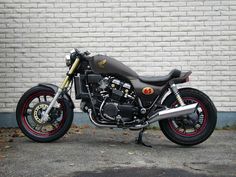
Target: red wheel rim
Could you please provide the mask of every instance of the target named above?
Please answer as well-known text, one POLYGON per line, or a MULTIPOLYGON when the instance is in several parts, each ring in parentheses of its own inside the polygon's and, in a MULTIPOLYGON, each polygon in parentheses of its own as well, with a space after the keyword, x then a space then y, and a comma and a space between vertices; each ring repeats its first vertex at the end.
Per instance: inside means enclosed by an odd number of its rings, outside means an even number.
MULTIPOLYGON (((208 116, 208 112, 205 106, 202 102, 195 98, 189 97, 184 97, 182 98, 184 102, 191 101, 196 102, 194 103, 198 103, 199 107, 200 109, 201 107, 203 118, 202 117, 202 122, 200 126, 200 127, 195 130, 191 132, 187 132, 186 130, 184 131, 179 131, 181 130, 177 127, 176 126, 177 124, 175 123, 175 119, 172 119, 168 120, 169 127, 177 134, 181 136, 190 137, 191 137, 201 134, 204 130, 207 124, 208 116)), ((177 101, 176 101, 170 106, 173 107, 177 104, 177 101)))
POLYGON ((37 131, 32 127, 27 118, 27 116, 25 116, 26 113, 30 103, 36 98, 40 97, 38 96, 43 96, 45 95, 53 97, 55 95, 50 92, 44 92, 40 91, 42 92, 38 92, 32 95, 25 101, 20 113, 21 115, 22 124, 27 131, 35 136, 46 138, 56 134, 61 128, 63 125, 65 121, 65 111, 64 103, 60 101, 57 102, 60 103, 60 107, 63 112, 63 114, 59 124, 56 128, 50 131, 46 132, 41 132, 37 131))

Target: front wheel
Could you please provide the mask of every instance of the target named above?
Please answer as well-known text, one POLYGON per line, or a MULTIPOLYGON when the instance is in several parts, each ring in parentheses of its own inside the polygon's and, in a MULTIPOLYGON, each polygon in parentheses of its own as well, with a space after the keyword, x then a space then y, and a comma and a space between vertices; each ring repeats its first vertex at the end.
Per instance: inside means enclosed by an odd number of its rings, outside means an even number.
POLYGON ((73 120, 73 110, 67 100, 63 99, 64 98, 59 98, 49 114, 50 120, 45 123, 41 121, 42 116, 48 107, 55 94, 53 90, 41 86, 37 86, 30 89, 26 92, 24 94, 19 101, 17 106, 16 113, 16 117, 18 125, 22 132, 29 138, 35 141, 40 142, 50 142, 58 139, 66 133, 70 127, 73 120))
MULTIPOLYGON (((208 139, 209 136, 211 135, 215 128, 217 120, 217 112, 215 107, 213 103, 207 95, 200 91, 195 89, 189 88, 185 88, 179 90, 181 96, 183 100, 186 105, 196 103, 198 103, 198 107, 195 113, 188 115, 176 118, 162 120, 159 122, 161 130, 168 139, 177 144, 181 145, 190 146, 198 144, 208 139)), ((175 97, 174 94, 170 94, 165 100, 162 104, 170 108, 176 107, 180 106, 175 97)))

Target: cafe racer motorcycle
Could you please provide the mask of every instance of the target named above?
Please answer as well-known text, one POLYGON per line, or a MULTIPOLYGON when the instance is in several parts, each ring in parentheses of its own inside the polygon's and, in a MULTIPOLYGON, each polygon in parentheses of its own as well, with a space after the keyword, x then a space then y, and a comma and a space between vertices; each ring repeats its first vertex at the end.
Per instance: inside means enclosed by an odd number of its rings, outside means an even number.
POLYGON ((69 69, 63 82, 59 87, 55 85, 46 83, 41 83, 25 92, 18 102, 16 113, 17 122, 19 127, 26 136, 35 141, 40 142, 50 142, 58 139, 66 133, 72 124, 74 104, 69 94, 72 88, 73 82, 75 87, 75 98, 81 100, 80 107, 83 112, 88 113, 88 116, 92 123, 98 127, 117 128, 126 128, 132 130, 139 130, 140 132, 136 142, 145 145, 142 140, 143 133, 149 125, 155 122, 159 122, 160 127, 165 136, 174 143, 181 145, 190 146, 198 144, 206 140, 212 133, 216 125, 217 117, 217 111, 211 99, 205 94, 197 89, 189 88, 184 88, 178 89, 177 84, 188 82, 191 71, 187 72, 182 72, 176 69, 172 70, 167 76, 154 76, 152 77, 140 76, 134 71, 119 61, 105 55, 91 55, 89 51, 83 52, 77 49, 73 49, 70 54, 65 57, 67 65, 69 69))

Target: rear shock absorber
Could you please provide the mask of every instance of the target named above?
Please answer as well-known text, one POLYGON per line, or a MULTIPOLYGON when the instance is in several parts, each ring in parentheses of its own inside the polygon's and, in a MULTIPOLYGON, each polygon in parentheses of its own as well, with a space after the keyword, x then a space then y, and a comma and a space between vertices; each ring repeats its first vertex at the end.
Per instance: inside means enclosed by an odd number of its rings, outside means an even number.
POLYGON ((185 104, 179 93, 178 89, 175 83, 172 83, 170 86, 172 91, 176 97, 177 100, 181 106, 184 106, 185 104))

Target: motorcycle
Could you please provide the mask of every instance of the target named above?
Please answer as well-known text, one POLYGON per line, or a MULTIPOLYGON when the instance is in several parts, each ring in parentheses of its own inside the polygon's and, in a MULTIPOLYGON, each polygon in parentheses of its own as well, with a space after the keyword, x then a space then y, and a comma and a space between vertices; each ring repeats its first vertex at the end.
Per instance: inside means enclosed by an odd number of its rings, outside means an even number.
POLYGON ((71 125, 73 120, 73 110, 75 107, 70 95, 73 83, 75 87, 75 98, 81 100, 80 109, 87 114, 92 123, 97 127, 112 128, 120 128, 140 131, 136 143, 148 146, 143 141, 143 132, 153 123, 158 122, 161 130, 168 139, 177 144, 187 146, 192 146, 203 142, 211 135, 215 128, 217 120, 217 113, 216 108, 210 98, 202 92, 193 88, 184 88, 178 89, 177 84, 188 82, 191 71, 185 72, 175 69, 165 76, 154 76, 152 77, 140 76, 130 68, 119 61, 105 55, 92 55, 87 51, 83 52, 77 49, 73 49, 70 54, 65 57, 66 63, 69 69, 63 82, 59 87, 55 85, 46 83, 41 83, 25 92, 18 102, 16 113, 17 122, 19 127, 27 137, 37 142, 50 142, 59 139, 67 132, 71 125))

